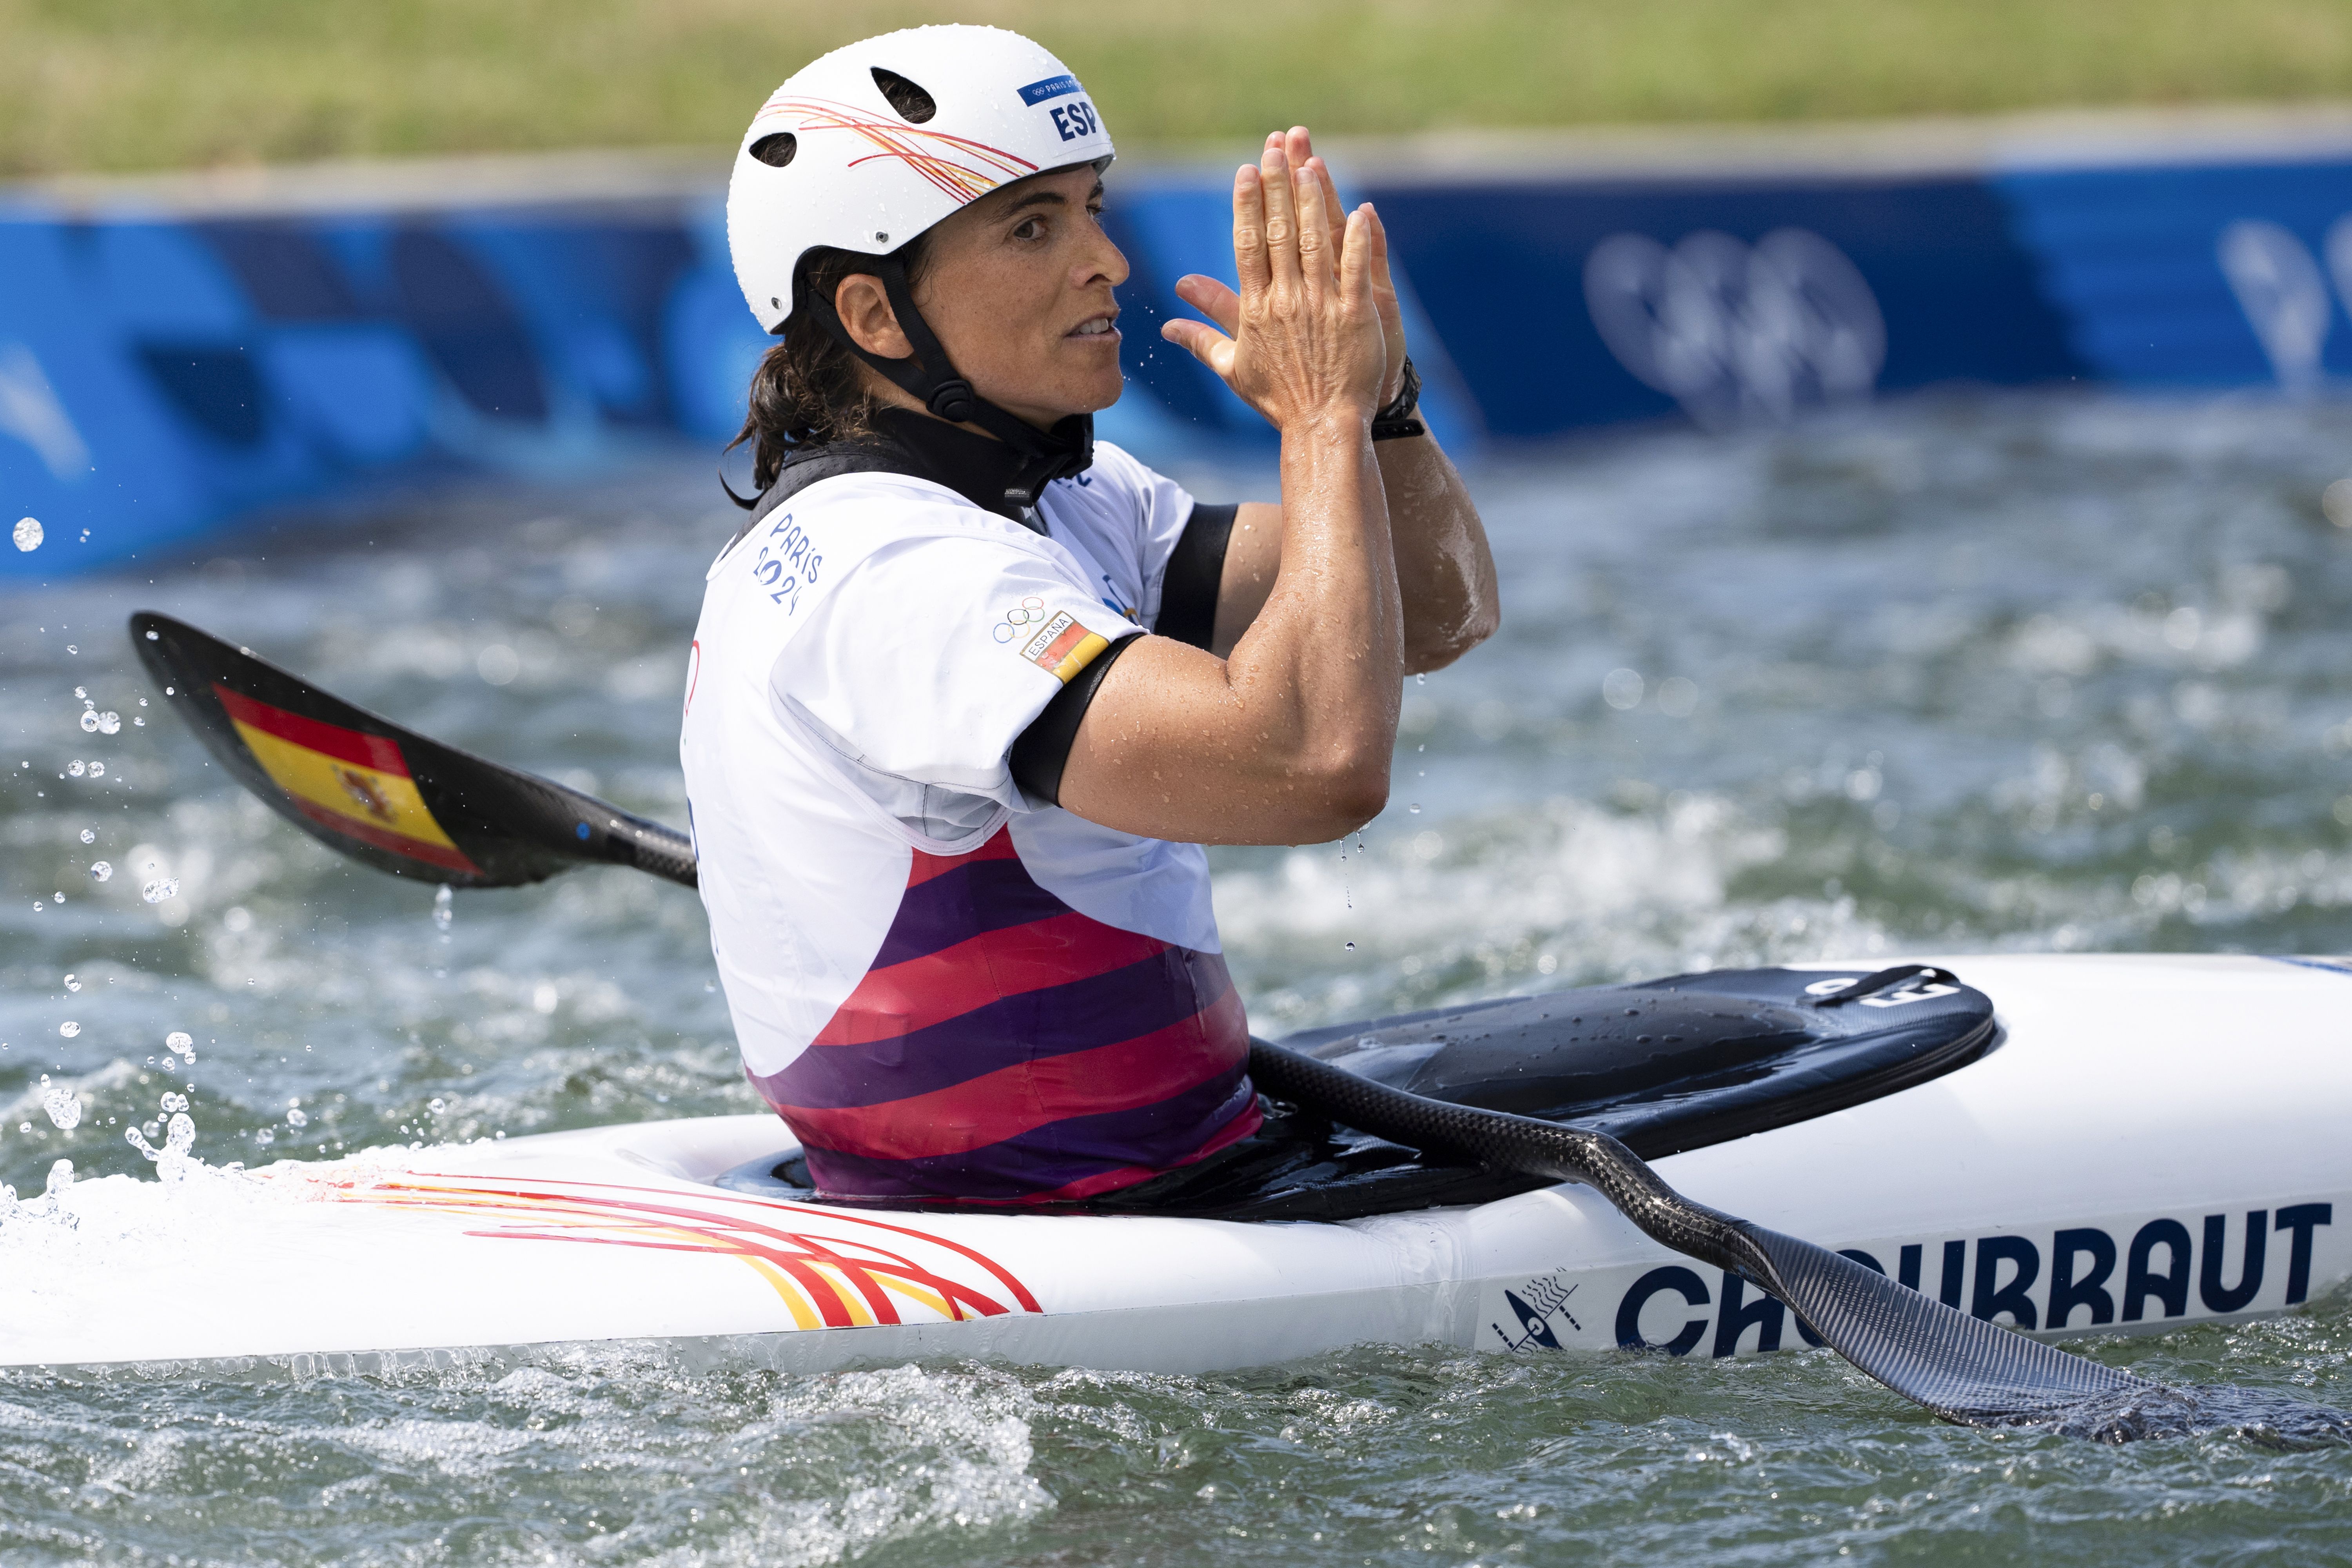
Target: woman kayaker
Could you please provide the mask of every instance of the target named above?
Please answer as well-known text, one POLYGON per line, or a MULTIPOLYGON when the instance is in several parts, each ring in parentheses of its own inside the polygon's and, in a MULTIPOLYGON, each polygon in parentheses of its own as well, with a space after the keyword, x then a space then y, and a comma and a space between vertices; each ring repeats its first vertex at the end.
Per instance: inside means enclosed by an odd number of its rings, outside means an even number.
POLYGON ((694 648, 681 748, 713 946, 750 1079, 800 1137, 818 1192, 845 1201, 1037 1205, 1097 1198, 1202 1161, 1258 1130, 1244 1010, 1222 960, 1202 844, 1300 844, 1340 837, 1385 805, 1402 675, 1448 664, 1496 626, 1495 574, 1476 512, 1420 420, 1380 222, 1369 205, 1345 212, 1303 129, 1275 136, 1233 185, 1238 292, 1194 276, 1178 292, 1214 321, 1164 327, 1281 432, 1281 502, 1211 506, 1092 434, 1091 416, 1121 395, 1116 289, 1129 269, 1098 222, 1111 138, 1077 79, 1034 42, 991 27, 938 26, 890 34, 837 50, 796 73, 762 107, 740 143, 727 209, 734 266, 755 316, 778 340, 756 372, 745 428, 761 494, 748 523, 712 565, 694 648))

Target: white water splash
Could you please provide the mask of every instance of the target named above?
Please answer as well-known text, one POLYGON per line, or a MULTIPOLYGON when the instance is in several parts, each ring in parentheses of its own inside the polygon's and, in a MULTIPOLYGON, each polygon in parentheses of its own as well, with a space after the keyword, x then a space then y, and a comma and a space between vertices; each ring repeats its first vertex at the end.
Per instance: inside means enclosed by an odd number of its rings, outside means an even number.
POLYGON ((60 1131, 71 1131, 79 1125, 83 1114, 83 1104, 70 1087, 51 1085, 47 1075, 43 1075, 42 1108, 52 1124, 60 1131))

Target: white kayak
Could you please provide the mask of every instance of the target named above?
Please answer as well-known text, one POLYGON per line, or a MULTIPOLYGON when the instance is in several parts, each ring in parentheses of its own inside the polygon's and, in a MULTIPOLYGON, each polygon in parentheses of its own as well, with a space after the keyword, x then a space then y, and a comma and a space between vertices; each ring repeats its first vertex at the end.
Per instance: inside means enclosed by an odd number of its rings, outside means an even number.
MULTIPOLYGON (((1799 1344, 1781 1307, 1734 1277, 1662 1249, 1583 1186, 1339 1223, 851 1210, 715 1184, 793 1153, 788 1130, 767 1115, 672 1121, 232 1172, 166 1159, 165 1180, 104 1177, 22 1206, 0 1223, 0 1366, 238 1360, 306 1367, 397 1365, 468 1348, 665 1340, 700 1358, 801 1371, 914 1357, 992 1357, 1037 1363, 1186 1373, 1268 1363, 1367 1342, 1510 1351, 1640 1347, 1717 1358, 1799 1344)), ((1866 1259, 1968 1312, 2050 1336, 2137 1331, 2274 1314, 2322 1298, 2352 1275, 2352 962, 2231 956, 1974 956, 1949 961, 1995 1004, 1995 1047, 1944 1075, 1851 1107, 1655 1161, 1660 1174, 1690 1198, 1866 1259)))

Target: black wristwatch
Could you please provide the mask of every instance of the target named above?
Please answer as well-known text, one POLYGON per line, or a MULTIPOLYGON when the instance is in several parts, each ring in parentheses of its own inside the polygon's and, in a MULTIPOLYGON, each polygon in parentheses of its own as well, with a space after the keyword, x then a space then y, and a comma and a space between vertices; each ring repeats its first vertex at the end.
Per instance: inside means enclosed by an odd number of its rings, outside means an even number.
POLYGON ((1409 355, 1404 362, 1402 377, 1399 392, 1391 401, 1375 413, 1370 425, 1370 436, 1374 441, 1418 437, 1426 434, 1426 426, 1415 416, 1422 383, 1409 355))

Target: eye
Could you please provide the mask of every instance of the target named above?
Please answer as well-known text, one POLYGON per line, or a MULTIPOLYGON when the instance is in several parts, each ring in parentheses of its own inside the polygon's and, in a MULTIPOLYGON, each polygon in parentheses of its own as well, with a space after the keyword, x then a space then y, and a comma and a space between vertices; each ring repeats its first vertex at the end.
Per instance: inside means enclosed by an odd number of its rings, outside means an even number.
POLYGON ((1012 232, 1012 237, 1024 241, 1042 239, 1045 235, 1045 225, 1041 217, 1033 216, 1024 219, 1012 232))

